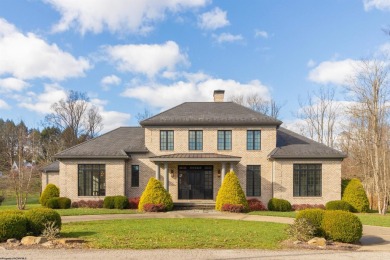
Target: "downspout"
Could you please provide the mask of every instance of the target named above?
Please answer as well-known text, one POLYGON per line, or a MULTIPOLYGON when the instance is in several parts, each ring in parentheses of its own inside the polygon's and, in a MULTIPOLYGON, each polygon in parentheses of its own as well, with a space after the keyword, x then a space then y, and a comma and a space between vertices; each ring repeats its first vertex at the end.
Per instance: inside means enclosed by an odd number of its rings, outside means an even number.
POLYGON ((275 167, 275 160, 272 160, 272 179, 271 177, 272 183, 272 190, 271 188, 272 192, 272 197, 270 198, 274 198, 274 183, 275 167))

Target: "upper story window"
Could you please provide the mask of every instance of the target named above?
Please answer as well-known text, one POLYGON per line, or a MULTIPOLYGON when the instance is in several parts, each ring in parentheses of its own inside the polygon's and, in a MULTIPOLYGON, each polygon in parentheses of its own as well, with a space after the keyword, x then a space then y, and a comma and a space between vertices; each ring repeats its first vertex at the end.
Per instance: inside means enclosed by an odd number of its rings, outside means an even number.
POLYGON ((232 131, 230 130, 218 130, 218 150, 231 150, 232 148, 232 131))
POLYGON ((261 131, 259 130, 248 130, 247 133, 247 150, 260 150, 261 148, 261 131))
POLYGON ((189 150, 202 150, 203 148, 203 131, 199 130, 190 130, 189 133, 189 150))
POLYGON ((160 150, 174 150, 174 131, 172 130, 161 130, 160 133, 160 150))
POLYGON ((106 183, 106 179, 105 166, 104 164, 78 164, 78 196, 105 196, 106 183))
POLYGON ((293 193, 294 197, 317 197, 322 196, 322 164, 293 164, 293 193))

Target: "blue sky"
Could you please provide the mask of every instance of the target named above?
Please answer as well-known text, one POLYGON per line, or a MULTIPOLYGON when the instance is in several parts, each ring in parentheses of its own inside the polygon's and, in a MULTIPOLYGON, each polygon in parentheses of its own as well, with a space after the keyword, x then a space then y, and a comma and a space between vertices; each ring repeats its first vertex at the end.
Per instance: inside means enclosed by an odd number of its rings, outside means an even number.
POLYGON ((245 1, 171 0, 152 1, 116 0, 1 0, 0 5, 0 117, 24 121, 31 127, 40 127, 45 114, 50 112, 50 105, 65 96, 67 90, 76 90, 89 93, 91 105, 97 106, 103 116, 105 127, 103 132, 122 125, 137 125, 135 115, 147 108, 155 114, 161 111, 186 101, 211 101, 213 89, 225 89, 227 98, 232 95, 258 93, 266 99, 272 98, 283 105, 281 120, 290 123, 295 121, 294 114, 299 110, 298 97, 321 87, 337 87, 337 100, 344 100, 343 87, 347 77, 351 75, 353 66, 359 59, 387 55, 390 50, 390 37, 381 30, 390 27, 390 0, 353 0, 245 1))

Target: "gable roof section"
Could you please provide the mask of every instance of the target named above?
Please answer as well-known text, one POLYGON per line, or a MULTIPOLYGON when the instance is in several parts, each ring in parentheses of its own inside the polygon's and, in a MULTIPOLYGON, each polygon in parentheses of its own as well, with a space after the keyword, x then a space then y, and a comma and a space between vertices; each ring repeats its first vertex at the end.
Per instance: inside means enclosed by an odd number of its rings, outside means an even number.
POLYGON ((277 147, 269 154, 269 158, 278 159, 342 159, 347 157, 344 153, 320 143, 293 132, 282 127, 279 127, 277 131, 277 147))
POLYGON ((95 138, 77 145, 58 153, 55 157, 60 159, 69 158, 121 158, 125 159, 130 157, 126 153, 144 153, 149 152, 145 146, 145 138, 144 129, 140 127, 121 127, 95 138))
POLYGON ((233 102, 186 102, 161 113, 157 115, 144 120, 139 123, 143 126, 258 126, 262 125, 279 126, 282 122, 273 118, 233 102))

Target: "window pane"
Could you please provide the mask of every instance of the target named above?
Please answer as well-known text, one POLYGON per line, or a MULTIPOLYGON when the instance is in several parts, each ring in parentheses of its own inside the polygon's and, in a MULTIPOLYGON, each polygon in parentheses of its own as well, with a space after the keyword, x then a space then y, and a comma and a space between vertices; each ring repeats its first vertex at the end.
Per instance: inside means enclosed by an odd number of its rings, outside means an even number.
POLYGON ((197 131, 196 138, 197 138, 196 143, 196 147, 197 145, 196 149, 198 150, 202 150, 203 148, 203 131, 197 131))
POLYGON ((249 131, 251 130, 247 131, 247 150, 251 150, 255 149, 253 147, 253 131, 249 131))
POLYGON ((218 131, 218 150, 224 150, 224 131, 218 131))
POLYGON ((322 177, 321 164, 294 164, 293 169, 294 169, 293 184, 293 192, 294 196, 322 196, 322 177))
POLYGON ((166 140, 167 136, 166 135, 166 131, 160 131, 160 150, 166 150, 166 140))
POLYGON ((94 164, 85 164, 83 165, 78 165, 78 196, 105 196, 105 165, 94 164))
POLYGON ((131 186, 134 187, 139 187, 139 166, 137 165, 132 165, 131 180, 131 186))
POLYGON ((232 138, 231 133, 233 132, 229 131, 225 131, 225 150, 231 150, 232 144, 232 138))
POLYGON ((261 182, 260 165, 248 165, 247 167, 246 186, 247 196, 261 196, 261 182))

